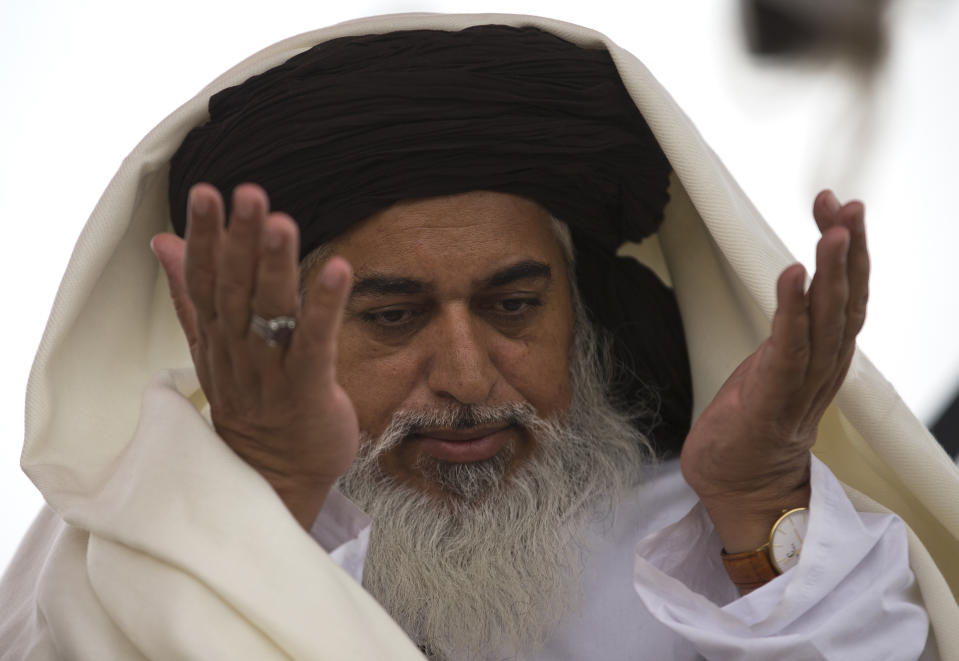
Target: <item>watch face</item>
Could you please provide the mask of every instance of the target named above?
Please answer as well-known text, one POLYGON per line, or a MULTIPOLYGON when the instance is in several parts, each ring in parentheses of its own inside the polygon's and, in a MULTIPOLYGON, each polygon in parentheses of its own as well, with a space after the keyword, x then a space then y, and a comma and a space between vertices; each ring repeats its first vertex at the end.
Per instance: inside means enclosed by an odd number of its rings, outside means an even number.
POLYGON ((782 573, 795 566, 798 562, 807 528, 809 511, 805 508, 791 510, 784 514, 775 525, 770 537, 769 553, 771 562, 778 571, 782 573))

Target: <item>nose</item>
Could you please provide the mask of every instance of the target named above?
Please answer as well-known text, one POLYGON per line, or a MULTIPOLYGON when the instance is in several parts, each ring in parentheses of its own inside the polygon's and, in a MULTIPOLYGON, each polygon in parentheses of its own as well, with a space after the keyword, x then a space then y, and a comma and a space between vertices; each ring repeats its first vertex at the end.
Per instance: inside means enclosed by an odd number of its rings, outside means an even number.
POLYGON ((455 306, 442 312, 434 322, 434 332, 427 335, 427 341, 431 343, 430 349, 431 353, 428 370, 428 385, 434 395, 444 399, 453 399, 462 404, 480 404, 488 402, 499 373, 491 359, 489 339, 480 321, 473 318, 467 306, 455 306))

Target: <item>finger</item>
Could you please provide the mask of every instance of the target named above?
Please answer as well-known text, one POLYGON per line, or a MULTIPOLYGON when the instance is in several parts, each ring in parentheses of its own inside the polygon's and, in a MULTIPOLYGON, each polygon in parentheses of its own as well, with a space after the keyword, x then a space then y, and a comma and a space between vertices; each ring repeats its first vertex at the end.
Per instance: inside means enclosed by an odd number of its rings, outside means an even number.
POLYGON ((264 190, 253 184, 243 184, 234 189, 229 225, 221 248, 215 293, 216 299, 215 304, 224 331, 227 337, 239 339, 246 335, 251 314, 250 301, 253 291, 262 232, 268 210, 268 200, 264 190))
POLYGON ((777 283, 777 309, 772 322, 772 329, 768 343, 768 349, 764 351, 760 365, 763 370, 769 373, 769 377, 763 381, 769 385, 765 389, 775 400, 791 402, 795 399, 791 395, 801 389, 804 383, 811 352, 810 337, 810 320, 805 301, 805 268, 800 264, 794 264, 782 272, 777 283))
POLYGON ((842 206, 837 223, 847 228, 850 235, 850 245, 847 260, 847 275, 849 283, 849 293, 845 316, 846 320, 843 339, 837 359, 838 366, 833 383, 828 385, 819 396, 827 405, 842 384, 856 350, 856 338, 864 325, 867 310, 868 296, 868 283, 870 264, 866 241, 864 218, 864 208, 861 202, 850 202, 842 206))
POLYGON ((303 308, 300 314, 300 324, 295 332, 288 361, 299 360, 313 368, 309 378, 317 378, 328 384, 333 382, 335 375, 336 349, 338 337, 352 281, 352 269, 344 258, 333 256, 325 263, 305 293, 303 308))
MULTIPOLYGON (((849 301, 847 307, 847 320, 845 336, 846 344, 852 343, 864 324, 868 299, 868 282, 870 267, 866 239, 863 204, 857 200, 841 204, 831 190, 823 190, 814 201, 813 211, 817 224, 822 232, 836 226, 846 227, 850 235, 850 245, 847 263, 847 273, 849 280, 849 301)), ((851 355, 855 346, 844 346, 842 353, 851 355)))
POLYGON ((216 319, 215 294, 217 260, 223 233, 223 204, 219 192, 208 184, 197 184, 191 188, 188 204, 185 257, 185 278, 189 295, 195 309, 197 321, 201 325, 216 319))
POLYGON ((826 230, 817 247, 817 268, 808 295, 808 303, 810 318, 811 353, 805 388, 811 402, 824 386, 832 383, 839 368, 838 359, 845 334, 846 319, 845 315, 849 294, 849 284, 847 274, 848 251, 850 244, 849 232, 843 227, 835 226, 826 230))
MULTIPOLYGON (((265 319, 280 316, 297 316, 298 254, 298 230, 294 221, 285 214, 274 213, 267 219, 261 243, 252 302, 253 313, 265 319)), ((248 333, 248 340, 252 351, 261 363, 272 363, 281 367, 284 353, 281 346, 272 346, 254 333, 248 333)))
POLYGON ((847 263, 847 273, 849 281, 849 301, 847 307, 846 340, 851 343, 864 325, 869 294, 868 284, 870 271, 870 261, 868 250, 864 216, 865 212, 864 205, 856 200, 843 205, 838 215, 838 223, 847 228, 850 235, 850 244, 847 263))
POLYGON ((821 233, 823 233, 835 224, 841 207, 840 203, 833 191, 827 189, 820 192, 816 197, 813 204, 813 216, 821 233))
POLYGON ((215 296, 218 257, 224 234, 223 225, 224 213, 222 197, 216 188, 208 184, 200 183, 191 188, 188 205, 184 271, 187 290, 195 311, 196 343, 191 349, 196 370, 208 399, 213 406, 225 386, 227 392, 231 386, 233 362, 226 346, 220 341, 215 296))
POLYGON ((195 346, 197 338, 196 323, 196 312, 188 294, 184 271, 185 242, 177 236, 172 234, 159 234, 151 240, 150 245, 166 275, 170 294, 178 320, 190 346, 195 346))

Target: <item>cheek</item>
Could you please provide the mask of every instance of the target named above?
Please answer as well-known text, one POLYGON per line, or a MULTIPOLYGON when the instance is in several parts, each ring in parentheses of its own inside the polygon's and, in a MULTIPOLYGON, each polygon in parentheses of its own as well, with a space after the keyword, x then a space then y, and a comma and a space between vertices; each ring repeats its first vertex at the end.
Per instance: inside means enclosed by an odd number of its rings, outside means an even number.
POLYGON ((494 349, 494 360, 503 380, 525 400, 532 404, 540 415, 545 417, 565 413, 569 407, 571 393, 568 362, 569 356, 570 334, 560 328, 555 332, 548 333, 534 341, 522 342, 506 342, 494 349))
POLYGON ((351 400, 356 411, 361 432, 377 435, 383 431, 389 423, 394 411, 401 408, 416 381, 417 363, 410 356, 399 353, 368 355, 367 346, 343 333, 339 341, 336 378, 351 400))
POLYGON ((569 371, 569 360, 573 337, 572 309, 568 291, 561 291, 558 296, 559 302, 545 321, 540 341, 529 347, 527 360, 513 363, 522 373, 515 376, 516 380, 523 379, 526 396, 543 417, 547 417, 565 414, 569 408, 571 396, 571 385, 569 371))

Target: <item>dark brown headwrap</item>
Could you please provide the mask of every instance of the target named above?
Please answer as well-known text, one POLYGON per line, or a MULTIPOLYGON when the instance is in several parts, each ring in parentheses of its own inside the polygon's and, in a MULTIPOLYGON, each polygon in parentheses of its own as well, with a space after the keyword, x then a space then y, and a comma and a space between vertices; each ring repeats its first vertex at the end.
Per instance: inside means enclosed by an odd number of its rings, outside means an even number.
POLYGON ((171 161, 169 197, 175 231, 184 234, 187 193, 192 184, 205 180, 227 194, 238 184, 252 180, 268 191, 273 209, 288 212, 300 226, 303 255, 370 215, 398 201, 479 190, 505 191, 535 200, 571 227, 577 254, 577 280, 593 319, 611 332, 621 372, 615 395, 621 400, 651 402, 658 414, 638 421, 661 451, 678 450, 689 426, 691 405, 689 365, 675 298, 646 267, 614 255, 623 241, 637 241, 657 230, 666 200, 670 165, 624 87, 607 51, 583 49, 539 29, 490 25, 455 32, 409 31, 332 40, 210 98, 210 121, 190 132, 171 161))

